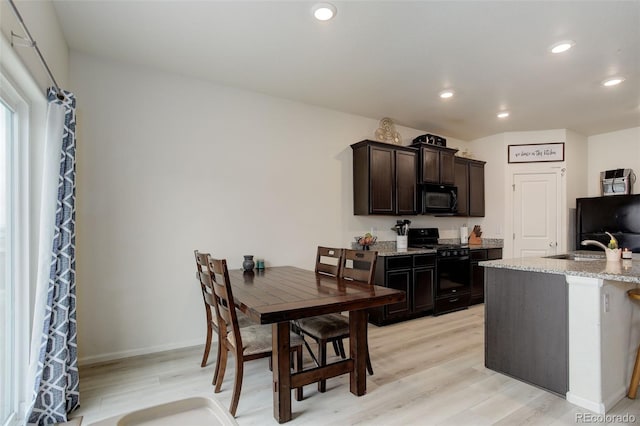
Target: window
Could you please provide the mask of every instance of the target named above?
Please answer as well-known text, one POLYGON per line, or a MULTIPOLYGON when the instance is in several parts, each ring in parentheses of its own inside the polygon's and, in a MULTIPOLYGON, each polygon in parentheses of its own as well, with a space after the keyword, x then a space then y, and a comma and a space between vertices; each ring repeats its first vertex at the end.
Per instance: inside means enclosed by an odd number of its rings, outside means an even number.
POLYGON ((15 359, 16 319, 15 288, 14 271, 12 258, 14 253, 13 242, 13 190, 12 192, 14 177, 12 161, 15 136, 14 131, 15 112, 0 98, 0 377, 2 388, 0 395, 0 418, 3 424, 8 424, 16 415, 15 387, 16 379, 14 372, 16 371, 15 359))
POLYGON ((28 360, 29 325, 28 314, 29 275, 28 266, 28 177, 28 132, 29 106, 0 68, 0 425, 18 425, 23 413, 19 412, 25 401, 26 389, 26 371, 28 360))

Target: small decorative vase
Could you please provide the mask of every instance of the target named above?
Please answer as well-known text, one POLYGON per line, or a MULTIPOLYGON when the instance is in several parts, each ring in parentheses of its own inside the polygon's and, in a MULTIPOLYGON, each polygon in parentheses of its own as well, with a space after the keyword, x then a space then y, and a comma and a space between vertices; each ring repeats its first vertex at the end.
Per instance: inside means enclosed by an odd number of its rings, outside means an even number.
POLYGON ((253 270, 255 265, 253 259, 253 255, 244 255, 244 260, 242 264, 242 266, 244 271, 249 271, 253 270))
POLYGON ((621 259, 621 250, 620 248, 614 249, 607 248, 605 251, 606 257, 607 262, 620 261, 621 259))

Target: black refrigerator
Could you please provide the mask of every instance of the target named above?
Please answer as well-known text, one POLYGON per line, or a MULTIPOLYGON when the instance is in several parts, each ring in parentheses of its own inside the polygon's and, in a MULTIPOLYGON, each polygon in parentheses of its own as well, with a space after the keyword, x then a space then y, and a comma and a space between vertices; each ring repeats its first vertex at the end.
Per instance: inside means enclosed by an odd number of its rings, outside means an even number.
POLYGON ((604 231, 611 233, 618 240, 620 248, 628 248, 634 252, 640 252, 640 194, 634 195, 623 195, 583 198, 577 198, 576 203, 576 250, 601 250, 597 247, 591 246, 581 246, 580 241, 587 239, 597 240, 606 245, 609 243, 609 238, 604 231))

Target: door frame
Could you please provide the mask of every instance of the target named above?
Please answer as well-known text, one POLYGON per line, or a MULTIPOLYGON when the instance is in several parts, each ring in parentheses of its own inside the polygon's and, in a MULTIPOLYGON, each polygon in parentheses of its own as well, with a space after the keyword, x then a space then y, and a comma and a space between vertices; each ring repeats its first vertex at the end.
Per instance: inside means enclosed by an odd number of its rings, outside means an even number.
POLYGON ((564 253, 567 249, 567 239, 568 233, 562 231, 567 229, 568 219, 568 211, 566 200, 566 167, 564 163, 557 163, 553 165, 534 163, 536 164, 520 164, 512 165, 508 168, 505 185, 506 198, 505 211, 506 226, 505 227, 504 252, 509 254, 511 258, 515 258, 514 247, 514 224, 513 215, 515 198, 513 188, 515 175, 526 174, 556 174, 556 192, 557 211, 556 232, 558 245, 556 249, 556 253, 564 253))

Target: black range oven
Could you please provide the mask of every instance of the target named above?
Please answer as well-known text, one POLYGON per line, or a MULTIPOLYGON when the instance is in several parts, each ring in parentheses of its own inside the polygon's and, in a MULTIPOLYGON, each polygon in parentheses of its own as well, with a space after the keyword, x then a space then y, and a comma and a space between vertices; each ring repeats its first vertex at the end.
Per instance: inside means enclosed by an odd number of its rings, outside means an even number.
POLYGON ((434 315, 441 314, 467 308, 470 302, 471 295, 470 266, 469 246, 454 244, 438 244, 439 233, 437 228, 414 228, 409 230, 408 241, 409 247, 420 248, 430 248, 435 249, 437 254, 436 263, 436 276, 434 292, 434 315))
POLYGON ((469 306, 471 294, 470 269, 470 259, 468 247, 456 246, 437 248, 435 301, 434 306, 434 315, 440 314, 466 308, 469 306))

